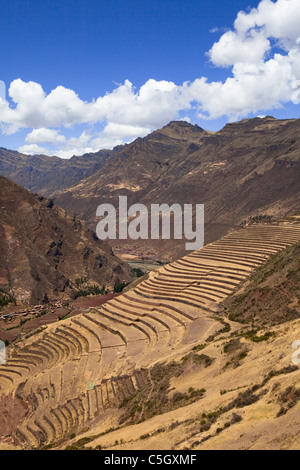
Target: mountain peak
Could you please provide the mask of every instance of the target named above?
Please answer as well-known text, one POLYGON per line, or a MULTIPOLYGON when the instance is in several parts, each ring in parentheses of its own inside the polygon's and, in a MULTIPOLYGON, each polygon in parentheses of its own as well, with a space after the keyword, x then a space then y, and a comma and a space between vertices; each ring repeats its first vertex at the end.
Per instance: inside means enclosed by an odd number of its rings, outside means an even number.
POLYGON ((172 120, 174 121, 169 121, 171 122, 162 128, 162 129, 173 128, 182 128, 191 129, 199 131, 205 131, 201 127, 196 124, 192 124, 187 121, 181 120, 172 120))
POLYGON ((196 124, 191 124, 187 121, 183 121, 177 120, 179 121, 172 121, 170 122, 162 128, 155 131, 150 134, 146 139, 155 137, 160 135, 179 140, 194 140, 194 138, 198 139, 200 135, 208 133, 206 131, 196 124))

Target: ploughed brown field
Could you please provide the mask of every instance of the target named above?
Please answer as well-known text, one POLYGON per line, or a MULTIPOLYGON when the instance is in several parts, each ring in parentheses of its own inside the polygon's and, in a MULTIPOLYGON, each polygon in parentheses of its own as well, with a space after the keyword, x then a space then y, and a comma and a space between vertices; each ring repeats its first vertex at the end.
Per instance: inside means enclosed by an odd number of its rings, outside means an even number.
MULTIPOLYGON (((253 224, 231 232, 219 240, 149 273, 148 277, 102 305, 92 305, 80 314, 23 335, 7 347, 6 364, 0 367, 0 449, 77 449, 81 448, 104 449, 299 449, 300 370, 292 361, 292 343, 300 338, 299 283, 299 259, 300 226, 297 217, 268 224, 253 224), (271 303, 270 286, 281 293, 280 304, 271 303), (261 293, 261 304, 255 309, 257 293, 261 293), (280 316, 275 315, 278 306, 280 316)), ((88 307, 77 300, 79 309, 88 307)))

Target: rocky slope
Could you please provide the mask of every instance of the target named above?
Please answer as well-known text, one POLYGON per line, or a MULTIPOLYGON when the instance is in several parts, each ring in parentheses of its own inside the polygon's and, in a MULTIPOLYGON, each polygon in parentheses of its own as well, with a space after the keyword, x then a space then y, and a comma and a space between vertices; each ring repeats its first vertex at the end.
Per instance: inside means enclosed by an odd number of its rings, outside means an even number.
POLYGON ((12 295, 15 299, 32 303, 36 303, 61 297, 74 297, 79 283, 111 287, 124 281, 129 282, 132 278, 131 269, 112 254, 111 249, 104 243, 98 240, 95 235, 79 220, 69 215, 62 209, 55 206, 51 200, 33 194, 7 179, 0 176, 0 289, 12 295))

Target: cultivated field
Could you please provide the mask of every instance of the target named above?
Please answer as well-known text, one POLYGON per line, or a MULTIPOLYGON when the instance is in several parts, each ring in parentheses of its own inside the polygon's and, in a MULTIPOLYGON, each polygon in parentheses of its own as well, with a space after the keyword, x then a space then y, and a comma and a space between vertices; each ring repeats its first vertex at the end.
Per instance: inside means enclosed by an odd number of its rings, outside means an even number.
MULTIPOLYGON (((197 448, 205 445, 192 428, 196 418, 198 428, 209 424, 206 430, 201 429, 202 439, 213 427, 215 418, 221 421, 220 429, 244 425, 247 416, 236 418, 231 414, 240 406, 234 400, 238 390, 246 391, 248 386, 256 384, 273 366, 282 362, 283 375, 290 364, 285 356, 276 363, 284 343, 282 331, 274 345, 270 367, 259 358, 263 355, 263 345, 258 342, 254 349, 248 345, 246 336, 237 336, 224 351, 224 342, 241 330, 239 324, 225 320, 220 313, 220 303, 226 299, 259 267, 265 264, 271 256, 300 241, 300 225, 296 221, 265 225, 252 225, 231 234, 149 274, 148 278, 129 291, 100 306, 58 323, 48 325, 40 332, 27 334, 7 348, 7 363, 0 367, 0 435, 2 448, 34 449, 71 446, 81 437, 94 446, 124 448, 197 448), (203 410, 214 410, 215 416, 208 418, 203 410), (227 426, 229 413, 231 419, 236 421, 227 426)), ((252 396, 257 390, 261 393, 272 378, 247 395, 252 396)), ((263 409, 256 409, 256 421, 265 415, 263 409)), ((212 446, 222 447, 215 437, 212 446)), ((228 437, 227 447, 232 446, 233 438, 228 437)), ((294 331, 300 331, 297 320, 294 331)), ((247 448, 248 441, 241 440, 247 448)), ((215 430, 216 436, 222 433, 215 430)))

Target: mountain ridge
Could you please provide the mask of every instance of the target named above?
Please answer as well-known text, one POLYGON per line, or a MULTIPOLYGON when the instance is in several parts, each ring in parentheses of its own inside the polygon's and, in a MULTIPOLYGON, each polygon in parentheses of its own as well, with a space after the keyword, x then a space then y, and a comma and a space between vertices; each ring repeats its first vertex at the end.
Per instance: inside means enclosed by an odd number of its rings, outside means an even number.
MULTIPOLYGON (((101 151, 64 161, 56 157, 34 157, 18 155, 21 160, 20 168, 15 160, 9 155, 0 154, 0 171, 33 191, 53 198, 55 203, 81 219, 94 231, 97 225, 96 212, 98 205, 106 202, 118 206, 118 196, 128 196, 128 204, 143 203, 148 207, 154 203, 205 204, 206 212, 205 225, 206 243, 216 240, 230 231, 258 217, 272 217, 277 220, 299 209, 299 187, 300 119, 276 119, 270 116, 229 123, 217 132, 211 132, 184 121, 172 121, 161 129, 157 129, 144 138, 138 138, 129 144, 117 147, 111 151, 101 151), (28 167, 24 173, 24 165, 28 167)), ((118 240, 110 243, 116 253, 122 256, 130 255, 155 259, 167 260, 184 255, 183 243, 175 240, 143 241, 118 240)))
POLYGON ((64 159, 56 156, 36 155, 26 155, 19 152, 0 148, 0 175, 10 179, 29 190, 40 194, 44 196, 49 196, 56 191, 70 186, 99 170, 106 160, 110 158, 115 152, 119 151, 121 146, 119 146, 112 150, 108 150, 104 149, 94 153, 86 154, 79 156, 74 156, 69 159, 64 159))

